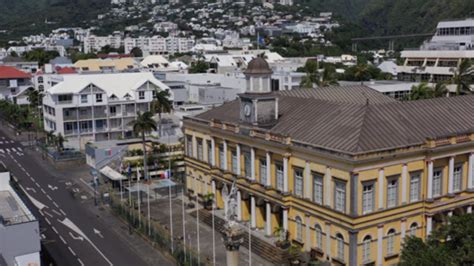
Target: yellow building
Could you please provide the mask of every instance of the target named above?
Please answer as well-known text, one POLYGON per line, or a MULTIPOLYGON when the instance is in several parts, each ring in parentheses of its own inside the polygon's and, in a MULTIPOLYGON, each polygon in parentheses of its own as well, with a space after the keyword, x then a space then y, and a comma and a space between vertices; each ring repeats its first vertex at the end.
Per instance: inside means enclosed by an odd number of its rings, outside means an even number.
POLYGON ((244 222, 250 220, 252 228, 262 228, 267 236, 274 234, 276 228, 287 230, 292 241, 321 260, 327 260, 335 264, 360 265, 390 265, 398 262, 403 238, 409 235, 425 238, 439 224, 445 222, 447 216, 471 212, 474 201, 473 165, 474 161, 474 96, 465 96, 408 102, 398 102, 364 86, 336 87, 276 92, 270 92, 271 71, 264 59, 259 58, 252 61, 246 71, 247 91, 237 99, 198 116, 184 118, 187 185, 188 191, 199 196, 212 192, 217 196, 217 208, 224 208, 220 190, 235 181, 239 191, 238 207, 239 211, 238 219, 244 222))
POLYGON ((94 59, 80 60, 75 63, 74 66, 77 70, 84 72, 117 72, 128 71, 139 68, 138 64, 133 58, 127 57, 126 58, 110 59, 94 59))

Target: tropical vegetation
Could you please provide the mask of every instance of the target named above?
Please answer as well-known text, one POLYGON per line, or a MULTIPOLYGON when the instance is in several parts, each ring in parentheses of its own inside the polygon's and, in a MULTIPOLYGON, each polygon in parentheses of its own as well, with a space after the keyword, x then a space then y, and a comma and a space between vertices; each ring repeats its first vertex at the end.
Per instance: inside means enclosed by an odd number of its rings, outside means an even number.
POLYGON ((169 98, 170 98, 170 94, 168 90, 161 90, 155 89, 154 99, 151 104, 151 108, 152 112, 157 113, 159 117, 159 135, 163 137, 162 126, 162 113, 168 113, 172 111, 173 107, 172 102, 169 98))

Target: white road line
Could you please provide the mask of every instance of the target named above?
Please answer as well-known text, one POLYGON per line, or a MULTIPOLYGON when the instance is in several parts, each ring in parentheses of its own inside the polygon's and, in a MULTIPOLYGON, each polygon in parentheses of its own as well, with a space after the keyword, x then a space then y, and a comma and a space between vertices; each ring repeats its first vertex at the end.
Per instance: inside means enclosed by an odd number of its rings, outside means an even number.
POLYGON ((52 230, 57 234, 59 235, 58 231, 57 230, 54 226, 51 226, 52 230))
POLYGON ((16 148, 21 152, 22 152, 22 148, 20 147, 16 148))
POLYGON ((69 251, 75 256, 77 256, 75 252, 73 251, 71 247, 68 247, 69 251))
POLYGON ((61 209, 59 209, 60 212, 65 216, 66 216, 66 213, 61 209))
POLYGON ((40 187, 40 186, 36 181, 35 184, 39 189, 40 187))
POLYGON ((6 152, 2 149, 0 149, 0 152, 4 154, 6 152))
POLYGON ((45 214, 52 218, 53 218, 53 215, 45 211, 43 211, 44 213, 45 214))
POLYGON ((57 215, 59 216, 62 214, 60 213, 54 209, 51 210, 57 215))
POLYGON ((61 236, 59 236, 59 237, 64 244, 68 244, 67 243, 63 237, 61 236))
POLYGON ((41 187, 41 192, 45 194, 46 194, 45 190, 42 188, 41 187))
POLYGON ((13 152, 16 152, 16 149, 13 147, 11 148, 13 152))
POLYGON ((52 198, 48 195, 46 195, 47 198, 52 201, 52 198))
POLYGON ((45 217, 45 221, 49 224, 47 225, 51 225, 51 223, 47 217, 45 217))
POLYGON ((55 205, 55 207, 59 208, 58 204, 57 203, 53 201, 53 205, 55 205))
POLYGON ((84 264, 78 257, 77 259, 81 266, 84 266, 84 264))
POLYGON ((88 183, 81 178, 80 177, 80 181, 85 184, 93 191, 95 191, 91 184, 88 183))
POLYGON ((7 153, 11 153, 10 152, 9 148, 6 148, 7 153))

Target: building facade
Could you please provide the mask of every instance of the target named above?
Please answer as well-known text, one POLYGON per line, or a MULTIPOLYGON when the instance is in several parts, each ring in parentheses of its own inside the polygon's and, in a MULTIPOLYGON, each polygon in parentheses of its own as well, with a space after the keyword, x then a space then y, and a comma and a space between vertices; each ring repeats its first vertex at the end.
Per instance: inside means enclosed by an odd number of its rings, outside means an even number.
POLYGON ((194 39, 190 38, 174 37, 168 37, 155 36, 151 37, 125 38, 124 41, 124 49, 126 54, 129 54, 133 48, 140 48, 145 55, 154 54, 164 54, 185 53, 190 52, 195 43, 194 39))
POLYGON ((117 74, 73 75, 64 75, 64 81, 58 84, 47 91, 43 100, 44 125, 46 131, 52 131, 56 134, 60 133, 71 142, 76 138, 80 147, 89 141, 107 140, 130 137, 133 135, 131 122, 136 118, 138 112, 144 112, 150 110, 150 104, 153 100, 155 90, 168 90, 169 88, 154 77, 152 73, 122 73, 117 74))
POLYGON ((391 265, 399 261, 403 239, 410 235, 424 239, 449 216, 472 212, 474 201, 474 134, 472 127, 474 120, 472 116, 474 96, 466 96, 402 103, 363 86, 337 87, 318 90, 297 90, 272 93, 267 88, 259 78, 266 73, 264 64, 260 64, 260 70, 247 70, 248 80, 257 81, 237 100, 197 116, 184 119, 186 178, 187 189, 190 194, 200 197, 209 193, 216 195, 216 207, 225 208, 222 198, 223 188, 235 182, 238 189, 238 220, 254 229, 260 229, 269 237, 274 236, 277 229, 289 232, 289 239, 316 259, 342 265, 391 265))
POLYGON ((33 89, 33 85, 31 81, 31 74, 21 71, 16 68, 8 66, 0 66, 0 99, 10 101, 17 104, 28 104, 29 102, 27 98, 26 93, 28 89, 33 89))

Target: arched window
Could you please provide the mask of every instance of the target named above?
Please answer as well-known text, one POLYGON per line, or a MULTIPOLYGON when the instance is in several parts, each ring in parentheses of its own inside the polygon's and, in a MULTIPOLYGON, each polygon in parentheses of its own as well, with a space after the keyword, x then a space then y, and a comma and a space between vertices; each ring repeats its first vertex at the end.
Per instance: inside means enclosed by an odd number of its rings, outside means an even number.
POLYGON ((336 236, 337 246, 337 258, 344 261, 345 256, 344 245, 344 239, 342 235, 341 234, 337 234, 336 236))
POLYGON ((316 247, 320 249, 322 249, 322 231, 321 227, 317 224, 315 226, 315 239, 316 247))
POLYGON ((295 219, 296 225, 296 239, 301 242, 302 242, 303 238, 303 233, 302 222, 301 218, 297 216, 295 219))
POLYGON ((415 222, 411 224, 410 227, 409 232, 409 236, 416 236, 416 232, 418 228, 418 224, 415 222))
POLYGON ((41 77, 38 77, 38 83, 43 83, 44 82, 43 77, 39 76, 41 77))
POLYGON ((38 88, 39 91, 42 92, 44 91, 44 86, 43 85, 39 85, 38 88))
POLYGON ((372 240, 371 236, 367 235, 363 240, 363 262, 369 262, 371 257, 371 244, 372 240))
POLYGON ((395 229, 390 229, 387 234, 387 254, 389 255, 394 253, 394 249, 395 235, 396 232, 395 229))

